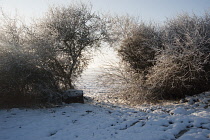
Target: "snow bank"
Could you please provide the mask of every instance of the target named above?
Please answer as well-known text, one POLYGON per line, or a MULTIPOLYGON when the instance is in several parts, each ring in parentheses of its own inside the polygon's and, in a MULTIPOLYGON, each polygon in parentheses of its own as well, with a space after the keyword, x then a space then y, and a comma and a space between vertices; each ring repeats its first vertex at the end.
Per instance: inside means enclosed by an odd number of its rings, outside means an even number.
POLYGON ((0 140, 35 140, 39 139, 44 140, 67 140, 71 139, 84 140, 102 140, 106 139, 111 140, 166 140, 173 140, 177 139, 182 140, 206 140, 210 139, 210 109, 209 105, 210 93, 204 93, 197 96, 187 97, 183 103, 175 104, 171 104, 163 106, 157 105, 152 106, 146 105, 133 108, 122 106, 113 106, 110 104, 105 103, 89 104, 72 104, 57 108, 43 109, 22 109, 0 110, 0 140))

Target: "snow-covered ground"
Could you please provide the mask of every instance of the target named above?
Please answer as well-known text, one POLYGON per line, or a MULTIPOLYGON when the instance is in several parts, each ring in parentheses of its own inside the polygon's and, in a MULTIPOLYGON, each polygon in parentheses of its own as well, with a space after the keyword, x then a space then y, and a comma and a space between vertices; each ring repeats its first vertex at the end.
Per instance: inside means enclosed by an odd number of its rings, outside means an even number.
POLYGON ((133 108, 126 106, 115 105, 101 102, 95 102, 83 104, 75 104, 63 105, 62 107, 43 109, 18 109, 16 108, 8 110, 0 110, 0 140, 75 140, 105 140, 103 139, 112 140, 176 140, 174 139, 183 140, 206 140, 210 139, 210 91, 196 96, 188 97, 180 102, 182 103, 173 103, 161 106, 162 105, 145 105, 133 107, 133 108))

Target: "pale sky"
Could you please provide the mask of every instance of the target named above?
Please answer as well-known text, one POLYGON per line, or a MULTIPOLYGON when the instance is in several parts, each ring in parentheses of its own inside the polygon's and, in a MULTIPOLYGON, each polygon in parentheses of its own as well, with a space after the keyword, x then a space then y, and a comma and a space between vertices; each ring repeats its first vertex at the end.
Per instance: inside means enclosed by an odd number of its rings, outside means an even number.
POLYGON ((206 11, 210 11, 210 0, 0 0, 0 7, 5 11, 8 13, 13 14, 14 14, 16 10, 20 15, 28 19, 31 17, 40 17, 43 13, 47 11, 49 5, 66 5, 72 3, 77 3, 81 1, 85 3, 91 3, 93 7, 93 11, 97 11, 103 13, 120 14, 124 15, 127 14, 138 17, 142 20, 145 21, 152 21, 160 23, 164 21, 167 18, 173 17, 180 13, 186 12, 190 13, 194 12, 194 13, 199 15, 204 13, 206 11))

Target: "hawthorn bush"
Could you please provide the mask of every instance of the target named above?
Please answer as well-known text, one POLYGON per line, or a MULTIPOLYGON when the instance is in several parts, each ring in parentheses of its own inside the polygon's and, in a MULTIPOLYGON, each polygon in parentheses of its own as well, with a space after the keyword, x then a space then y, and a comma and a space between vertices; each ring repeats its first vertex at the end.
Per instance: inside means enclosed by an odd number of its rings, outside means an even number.
POLYGON ((34 106, 39 104, 56 103, 61 102, 59 98, 60 95, 58 86, 51 72, 41 67, 39 60, 32 48, 30 48, 30 40, 29 42, 28 37, 25 26, 19 22, 19 20, 6 17, 2 18, 3 23, 0 27, 0 61, 0 107, 4 107, 8 108, 13 107, 29 107, 34 106))
POLYGON ((32 35, 34 48, 39 56, 40 60, 43 64, 49 71, 53 73, 54 77, 62 90, 73 89, 75 80, 80 76, 83 71, 87 66, 90 59, 89 55, 88 55, 93 48, 98 48, 104 39, 106 35, 105 24, 99 15, 92 12, 90 7, 86 5, 83 4, 79 5, 73 5, 57 7, 51 7, 45 15, 39 21, 34 27, 35 30, 32 35))
POLYGON ((209 13, 201 17, 195 16, 197 15, 190 16, 186 14, 183 14, 174 19, 168 21, 165 26, 162 38, 164 48, 160 54, 156 55, 156 65, 152 68, 147 76, 146 83, 151 93, 158 98, 180 98, 186 95, 192 95, 200 93, 209 90, 210 78, 209 68, 210 60, 209 56, 210 48, 210 20, 209 13))
POLYGON ((60 95, 58 85, 57 87, 56 82, 53 78, 53 75, 49 72, 42 68, 37 67, 30 57, 23 54, 10 54, 12 53, 6 54, 4 52, 4 56, 1 55, 2 60, 1 58, 0 74, 1 74, 0 78, 0 82, 1 86, 0 93, 1 100, 0 101, 1 107, 13 107, 17 106, 28 107, 40 104, 53 103, 57 103, 61 102, 61 98, 58 97, 62 95, 60 95), (7 61, 2 61, 3 59, 7 61))
MULTIPOLYGON (((134 85, 129 96, 131 97, 133 92, 134 98, 129 102, 132 102, 137 99, 141 101, 145 100, 149 101, 163 99, 178 99, 187 95, 194 95, 209 90, 210 80, 210 18, 210 14, 206 13, 204 16, 200 16, 184 14, 180 15, 173 19, 167 21, 164 26, 157 28, 155 26, 140 24, 139 27, 132 31, 134 33, 129 38, 125 38, 119 50, 119 53, 123 61, 129 64, 130 70, 138 77, 144 77, 142 78, 135 78, 129 85, 134 85)), ((124 93, 125 98, 128 98, 128 94, 124 93)))
POLYGON ((101 42, 108 39, 105 27, 105 23, 100 16, 92 12, 90 7, 81 3, 80 5, 73 5, 57 7, 51 7, 46 14, 31 25, 26 25, 19 19, 17 17, 11 18, 6 15, 2 12, 0 16, 0 75, 0 107, 5 106, 11 107, 26 106, 30 106, 30 104, 44 104, 53 103, 57 104, 62 102, 62 95, 65 90, 74 88, 74 82, 81 74, 87 65, 90 58, 88 53, 94 48, 100 47, 101 42))
POLYGON ((156 32, 156 27, 152 25, 148 25, 142 24, 137 27, 133 29, 132 30, 132 35, 131 35, 123 41, 118 52, 121 57, 123 61, 125 61, 129 63, 131 68, 137 72, 145 71, 145 72, 149 71, 147 70, 154 65, 154 59, 157 49, 161 47, 161 41, 159 35, 157 30, 156 32))

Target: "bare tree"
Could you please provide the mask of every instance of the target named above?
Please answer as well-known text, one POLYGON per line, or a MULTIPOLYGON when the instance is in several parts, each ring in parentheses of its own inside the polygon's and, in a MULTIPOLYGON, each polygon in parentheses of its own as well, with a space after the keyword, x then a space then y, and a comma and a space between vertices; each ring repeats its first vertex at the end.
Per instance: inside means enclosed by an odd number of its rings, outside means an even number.
POLYGON ((44 18, 42 18, 40 22, 36 24, 35 37, 33 37, 34 41, 34 46, 39 56, 41 56, 42 60, 40 60, 46 68, 50 70, 54 75, 59 84, 63 89, 74 88, 73 83, 74 79, 78 77, 87 65, 89 60, 87 51, 95 47, 99 47, 101 42, 105 37, 105 25, 101 19, 97 14, 91 12, 91 8, 85 5, 81 4, 82 5, 72 5, 65 7, 51 7, 46 14, 44 18))
POLYGON ((105 28, 107 29, 105 30, 107 35, 106 38, 109 43, 110 43, 113 48, 118 49, 120 45, 124 39, 130 37, 132 35, 133 31, 135 31, 138 24, 139 23, 138 18, 137 18, 127 15, 120 16, 116 15, 115 16, 109 15, 105 15, 104 14, 103 19, 106 24, 105 28))

